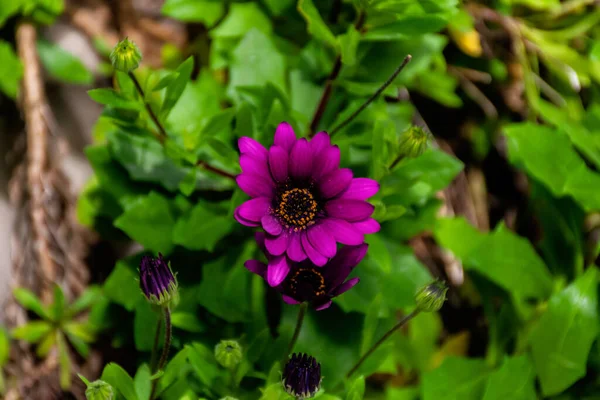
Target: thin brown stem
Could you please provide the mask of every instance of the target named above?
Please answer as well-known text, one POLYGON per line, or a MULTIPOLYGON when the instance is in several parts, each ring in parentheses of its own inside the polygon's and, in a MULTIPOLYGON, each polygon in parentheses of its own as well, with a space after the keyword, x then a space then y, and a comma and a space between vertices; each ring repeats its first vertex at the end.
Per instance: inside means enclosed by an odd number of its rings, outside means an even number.
POLYGON ((151 356, 150 368, 153 374, 156 373, 156 364, 158 352, 158 344, 159 342, 160 334, 162 323, 161 319, 159 318, 157 322, 151 356))
POLYGON ((373 345, 371 347, 359 360, 349 371, 346 375, 348 379, 352 374, 358 370, 358 369, 371 354, 384 342, 396 331, 406 324, 406 323, 419 314, 420 310, 416 308, 414 311, 407 315, 385 334, 373 345))
POLYGON ((212 166, 207 163, 204 161, 199 161, 195 164, 198 166, 214 173, 227 178, 234 180, 236 179, 236 175, 230 173, 212 166))
MULTIPOLYGON (((167 306, 164 310, 165 336, 165 340, 163 350, 158 366, 157 371, 161 371, 164 367, 168 358, 171 343, 172 335, 171 315, 170 310, 167 306)), ((156 392, 158 382, 161 378, 155 378, 152 382, 152 388, 150 396, 150 400, 153 400, 156 392)))
POLYGON ((296 325, 294 333, 291 339, 286 353, 283 361, 282 365, 285 365, 289 356, 292 352, 300 333, 303 323, 306 312, 307 307, 307 303, 302 303, 299 308, 296 325))
POLYGON ((375 100, 379 97, 384 90, 389 86, 400 73, 404 68, 410 61, 413 57, 411 55, 407 55, 402 62, 392 74, 384 83, 370 98, 347 118, 334 128, 330 131, 330 136, 332 136, 347 125, 363 111, 375 100))

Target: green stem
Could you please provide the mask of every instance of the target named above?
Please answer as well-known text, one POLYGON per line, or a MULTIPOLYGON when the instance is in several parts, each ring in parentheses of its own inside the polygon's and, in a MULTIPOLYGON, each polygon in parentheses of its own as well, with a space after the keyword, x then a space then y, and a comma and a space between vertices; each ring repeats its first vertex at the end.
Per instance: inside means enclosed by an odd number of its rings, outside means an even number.
POLYGON ((358 369, 371 354, 384 342, 396 331, 406 324, 406 323, 419 314, 420 310, 416 309, 407 315, 386 333, 373 345, 369 349, 349 371, 346 375, 348 379, 352 374, 358 370, 358 369))
POLYGON ((152 374, 156 373, 156 366, 158 351, 158 345, 160 336, 160 332, 162 324, 162 320, 159 318, 157 322, 153 346, 151 356, 150 368, 152 372, 152 374))
POLYGON ((347 125, 363 111, 376 99, 381 95, 381 94, 394 80, 411 60, 413 56, 407 55, 402 62, 392 74, 376 92, 364 103, 360 107, 341 123, 331 130, 330 136, 332 136, 347 125))
POLYGON ((289 356, 292 352, 296 342, 299 336, 303 323, 304 317, 306 313, 307 303, 301 303, 298 313, 296 325, 294 333, 291 339, 286 353, 283 361, 282 365, 285 365, 289 356))
MULTIPOLYGON (((164 367, 166 363, 168 356, 171 343, 172 335, 171 315, 169 307, 165 307, 164 310, 165 334, 165 340, 163 350, 158 366, 157 371, 161 371, 164 367)), ((158 382, 161 378, 157 378, 152 381, 152 388, 150 398, 150 400, 153 400, 156 392, 158 382)))

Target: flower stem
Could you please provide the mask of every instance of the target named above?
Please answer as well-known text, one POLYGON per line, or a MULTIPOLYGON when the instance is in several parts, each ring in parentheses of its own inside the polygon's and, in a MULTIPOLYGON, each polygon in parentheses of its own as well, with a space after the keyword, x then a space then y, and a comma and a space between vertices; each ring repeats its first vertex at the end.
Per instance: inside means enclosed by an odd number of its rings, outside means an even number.
MULTIPOLYGON (((163 369, 166 363, 168 356, 171 343, 172 334, 171 315, 169 307, 165 307, 164 310, 165 336, 165 340, 163 350, 158 366, 157 371, 159 371, 163 369)), ((150 398, 150 400, 153 400, 156 392, 158 382, 161 378, 157 378, 152 381, 152 388, 150 398)))
POLYGON ((402 62, 392 74, 376 92, 364 103, 360 107, 341 123, 331 130, 330 136, 332 136, 337 132, 348 124, 370 105, 394 80, 409 62, 411 61, 412 57, 411 55, 407 55, 402 62))
MULTIPOLYGON (((160 134, 153 133, 154 135, 160 143, 164 145, 164 142, 167 137, 167 134, 165 129, 152 109, 150 105, 146 100, 144 91, 139 82, 131 70, 128 75, 134 84, 138 93, 139 93, 142 98, 142 100, 147 111, 153 121, 158 128, 160 134)), ((230 179, 235 180, 235 175, 210 165, 204 161, 198 161, 196 165, 217 174, 230 179)))
POLYGON ((286 353, 283 361, 282 365, 285 365, 289 356, 292 352, 296 342, 299 336, 303 323, 304 317, 306 313, 307 303, 301 303, 298 313, 296 325, 294 333, 291 339, 286 353))
POLYGON ((420 309, 416 309, 407 315, 393 327, 387 332, 374 344, 369 349, 349 371, 346 375, 348 379, 352 374, 358 370, 358 369, 371 354, 384 342, 396 331, 406 324, 410 320, 420 313, 420 309))
POLYGON ((150 368, 152 372, 152 374, 156 373, 156 365, 158 350, 158 345, 160 336, 160 332, 162 323, 162 320, 159 318, 157 322, 157 326, 156 327, 154 341, 151 356, 150 368))

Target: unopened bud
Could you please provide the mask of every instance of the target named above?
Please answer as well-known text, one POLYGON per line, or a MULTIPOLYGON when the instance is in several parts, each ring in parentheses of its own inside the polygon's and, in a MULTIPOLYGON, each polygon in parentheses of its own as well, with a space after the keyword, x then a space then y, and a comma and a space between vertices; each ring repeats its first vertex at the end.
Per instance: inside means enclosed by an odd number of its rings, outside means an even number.
POLYGON ((113 67, 117 70, 127 72, 137 69, 142 59, 142 55, 140 50, 135 43, 126 38, 119 42, 113 49, 109 56, 113 67))
POLYGON ((238 365, 242 361, 243 357, 242 348, 237 341, 233 340, 221 340, 221 342, 215 346, 215 357, 218 363, 225 368, 230 369, 238 365))
POLYGON ((417 308, 422 311, 427 312, 434 312, 440 310, 446 299, 446 295, 448 288, 445 283, 439 280, 437 280, 418 290, 415 297, 417 308))
POLYGON ((157 258, 149 256, 143 256, 141 260, 139 269, 140 275, 140 286, 143 293, 150 303, 157 306, 164 307, 175 306, 178 300, 178 286, 177 281, 168 263, 163 258, 161 253, 157 258))
POLYGON ((113 389, 109 383, 100 380, 96 380, 98 381, 91 382, 87 387, 85 394, 87 400, 114 400, 114 394, 113 389))
POLYGON ((412 126, 403 133, 400 140, 399 149, 399 154, 404 157, 414 158, 419 156, 427 149, 429 137, 428 133, 420 127, 416 126, 412 126))

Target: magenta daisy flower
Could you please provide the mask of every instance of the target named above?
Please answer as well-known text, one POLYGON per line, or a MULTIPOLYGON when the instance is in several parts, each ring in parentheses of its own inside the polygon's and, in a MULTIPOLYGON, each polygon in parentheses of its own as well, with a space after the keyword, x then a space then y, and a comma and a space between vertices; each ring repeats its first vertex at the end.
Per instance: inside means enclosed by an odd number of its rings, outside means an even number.
MULTIPOLYGON (((332 299, 349 290, 359 282, 359 277, 347 279, 352 270, 357 266, 364 257, 368 248, 367 243, 356 246, 343 246, 332 259, 327 262, 325 266, 317 266, 309 259, 296 263, 292 263, 291 271, 275 289, 281 293, 284 301, 289 304, 297 304, 308 301, 317 311, 328 308, 332 303, 332 299)), ((247 269, 266 279, 269 267, 264 263, 256 260, 248 260, 244 264, 247 269)), ((257 244, 264 250, 269 261, 274 258, 265 249, 265 234, 259 231, 256 235, 257 244)))
POLYGON ((241 224, 252 227, 262 226, 266 233, 265 243, 268 253, 272 255, 268 266, 267 279, 270 286, 277 286, 287 277, 291 262, 302 262, 308 258, 315 266, 322 266, 337 253, 337 243, 356 246, 364 243, 364 235, 377 232, 380 226, 371 216, 375 208, 365 200, 378 193, 379 185, 376 181, 366 178, 354 178, 351 170, 339 167, 340 151, 337 146, 331 145, 329 135, 325 132, 318 133, 310 141, 304 138, 297 139, 291 126, 284 121, 276 129, 273 146, 267 149, 254 139, 243 137, 239 139, 241 173, 237 178, 238 186, 252 198, 238 207, 235 212, 235 217, 241 224))

